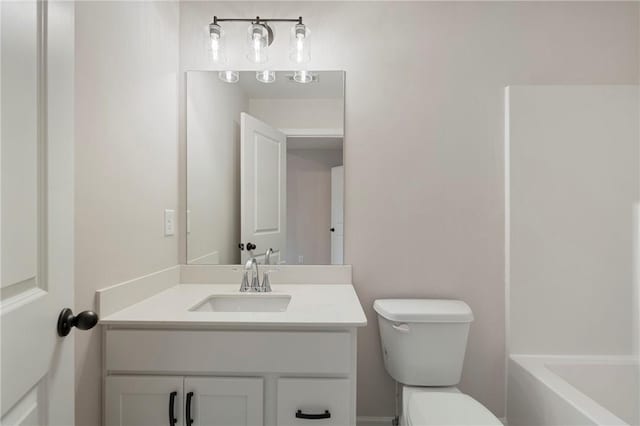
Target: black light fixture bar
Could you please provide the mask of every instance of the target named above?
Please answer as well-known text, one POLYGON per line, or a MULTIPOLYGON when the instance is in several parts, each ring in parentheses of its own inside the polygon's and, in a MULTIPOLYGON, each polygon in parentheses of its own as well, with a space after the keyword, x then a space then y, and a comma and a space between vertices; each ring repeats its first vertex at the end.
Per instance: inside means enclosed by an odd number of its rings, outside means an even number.
POLYGON ((303 25, 303 19, 301 16, 296 19, 292 18, 260 18, 258 15, 254 18, 218 18, 217 16, 213 16, 213 24, 217 24, 219 22, 248 22, 260 24, 260 23, 277 22, 296 22, 303 25))

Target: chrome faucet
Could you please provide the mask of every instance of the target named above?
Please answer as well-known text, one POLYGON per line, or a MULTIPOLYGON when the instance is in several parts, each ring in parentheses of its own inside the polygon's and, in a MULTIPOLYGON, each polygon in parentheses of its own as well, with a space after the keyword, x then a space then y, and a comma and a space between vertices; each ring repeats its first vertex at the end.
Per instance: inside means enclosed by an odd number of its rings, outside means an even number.
MULTIPOLYGON (((270 271, 266 269, 263 273, 263 279, 261 288, 260 292, 271 292, 272 290, 270 284, 269 275, 270 271)), ((265 256, 265 265, 270 265, 270 257, 273 252, 273 248, 269 248, 266 253, 265 256)))
POLYGON ((246 292, 248 291, 253 292, 257 292, 261 291, 260 288, 259 276, 258 263, 255 257, 251 257, 246 263, 245 265, 243 277, 240 289, 240 292, 246 292), (249 284, 248 276, 250 270, 252 274, 251 284, 249 284), (255 266, 255 274, 253 270, 255 266))

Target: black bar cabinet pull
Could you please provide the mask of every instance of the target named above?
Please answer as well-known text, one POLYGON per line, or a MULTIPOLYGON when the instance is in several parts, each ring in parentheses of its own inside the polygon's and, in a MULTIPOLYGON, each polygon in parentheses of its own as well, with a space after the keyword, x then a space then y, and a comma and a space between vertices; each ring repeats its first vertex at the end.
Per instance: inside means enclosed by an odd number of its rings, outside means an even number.
POLYGON ((307 414, 302 412, 302 410, 297 410, 296 414, 295 415, 296 418, 312 420, 316 420, 327 419, 331 418, 331 414, 330 414, 329 410, 325 410, 324 413, 320 414, 307 414))
POLYGON ((191 426, 194 422, 191 416, 191 409, 192 399, 194 394, 193 392, 189 392, 188 394, 187 392, 186 405, 186 426, 191 426))
POLYGON ((175 399, 177 395, 177 391, 174 391, 170 393, 169 406, 169 426, 175 426, 177 421, 175 417, 175 399))

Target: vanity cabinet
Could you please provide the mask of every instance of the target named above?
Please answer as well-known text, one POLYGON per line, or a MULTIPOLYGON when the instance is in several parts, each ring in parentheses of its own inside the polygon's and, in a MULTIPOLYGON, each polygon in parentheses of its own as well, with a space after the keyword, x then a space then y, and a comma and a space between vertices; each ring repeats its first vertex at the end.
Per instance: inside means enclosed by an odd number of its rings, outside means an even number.
POLYGON ((214 426, 233 426, 258 425, 263 423, 263 378, 215 377, 179 377, 111 376, 106 378, 105 391, 105 423, 110 426, 156 426, 160 425, 179 426, 201 425, 214 426))
POLYGON ((147 329, 106 326, 104 330, 104 396, 105 426, 229 426, 240 425, 255 426, 320 425, 355 426, 356 354, 356 329, 316 330, 267 330, 147 329), (173 410, 175 422, 170 422, 170 410, 173 410))

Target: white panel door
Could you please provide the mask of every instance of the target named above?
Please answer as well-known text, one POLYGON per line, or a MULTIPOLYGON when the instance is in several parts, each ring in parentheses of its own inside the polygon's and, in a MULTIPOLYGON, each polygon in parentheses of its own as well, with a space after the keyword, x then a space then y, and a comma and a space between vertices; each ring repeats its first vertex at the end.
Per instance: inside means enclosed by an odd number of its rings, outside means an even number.
POLYGON ((343 256, 344 234, 344 166, 339 166, 331 168, 331 264, 336 265, 342 265, 344 262, 343 256))
MULTIPOLYGON (((246 113, 241 113, 241 242, 245 244, 251 243, 256 245, 253 255, 261 262, 268 248, 273 248, 272 263, 279 263, 279 259, 284 259, 286 240, 286 135, 246 113)), ((249 259, 249 252, 245 249, 242 254, 242 263, 249 259)))
POLYGON ((18 2, 0 2, 1 84, 0 88, 1 146, 1 249, 0 321, 1 325, 1 372, 0 423, 4 425, 74 425, 74 420, 74 347, 73 334, 63 339, 56 335, 57 316, 64 307, 73 307, 73 148, 74 2, 25 0, 18 2))
POLYGON ((180 426, 184 425, 183 406, 183 376, 172 377, 115 376, 106 377, 105 390, 105 426, 180 426))
POLYGON ((186 411, 185 416, 187 425, 191 424, 195 426, 263 426, 263 378, 244 378, 186 377, 184 384, 186 399, 186 411))

